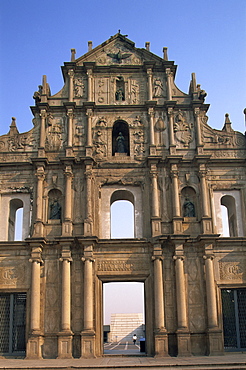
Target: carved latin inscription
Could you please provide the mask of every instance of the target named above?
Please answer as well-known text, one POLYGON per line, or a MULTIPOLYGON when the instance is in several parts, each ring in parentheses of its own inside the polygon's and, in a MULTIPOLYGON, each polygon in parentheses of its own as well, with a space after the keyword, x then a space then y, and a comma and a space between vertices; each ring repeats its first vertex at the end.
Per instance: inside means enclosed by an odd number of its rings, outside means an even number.
POLYGON ((104 260, 102 261, 98 261, 97 264, 97 270, 100 271, 106 272, 107 271, 127 271, 131 272, 136 271, 148 270, 148 265, 147 263, 143 261, 125 260, 104 260))

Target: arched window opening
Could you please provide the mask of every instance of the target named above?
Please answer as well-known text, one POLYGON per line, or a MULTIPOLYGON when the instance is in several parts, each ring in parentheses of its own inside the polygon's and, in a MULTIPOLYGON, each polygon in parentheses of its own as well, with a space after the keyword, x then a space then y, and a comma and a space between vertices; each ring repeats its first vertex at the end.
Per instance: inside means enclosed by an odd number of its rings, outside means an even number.
POLYGON ((115 97, 116 101, 125 101, 125 87, 124 78, 122 76, 118 76, 116 80, 116 90, 115 97))
POLYGON ((60 191, 56 189, 51 189, 53 190, 50 190, 48 195, 49 199, 48 208, 48 219, 53 220, 61 220, 62 214, 62 205, 61 207, 62 199, 62 195, 60 191))
POLYGON ((134 198, 132 193, 122 190, 120 190, 113 193, 111 199, 111 215, 110 219, 111 223, 111 238, 134 238, 135 234, 134 210, 134 198))
POLYGON ((129 156, 130 155, 129 134, 129 129, 128 125, 125 121, 121 120, 117 120, 114 124, 112 132, 112 154, 113 156, 118 155, 125 155, 129 156))
POLYGON ((12 199, 10 202, 9 209, 8 230, 8 240, 11 241, 18 240, 22 240, 23 225, 23 204, 22 200, 18 199, 12 199), (22 209, 22 210, 19 215, 18 213, 18 219, 17 216, 17 210, 20 210, 18 209, 22 209), (18 232, 17 230, 18 227, 18 232))
POLYGON ((231 196, 227 195, 226 195, 221 198, 221 205, 227 208, 227 215, 224 216, 222 220, 223 228, 223 232, 225 227, 226 230, 226 224, 228 224, 229 230, 229 236, 234 237, 234 236, 238 236, 237 223, 236 211, 235 198, 231 196))
POLYGON ((196 194, 193 188, 190 187, 186 187, 182 189, 181 196, 182 209, 183 217, 197 217, 197 211, 196 198, 196 194))
POLYGON ((223 236, 224 237, 228 237, 230 236, 229 231, 228 214, 227 208, 225 206, 221 205, 222 220, 223 236))

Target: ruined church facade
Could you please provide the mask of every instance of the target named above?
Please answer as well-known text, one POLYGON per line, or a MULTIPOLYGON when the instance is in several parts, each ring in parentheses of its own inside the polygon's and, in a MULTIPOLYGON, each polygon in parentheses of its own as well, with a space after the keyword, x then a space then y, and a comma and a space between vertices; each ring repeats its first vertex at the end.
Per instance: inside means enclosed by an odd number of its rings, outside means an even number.
POLYGON ((137 48, 127 37, 118 33, 94 49, 90 41, 86 55, 76 58, 75 48, 71 50, 71 60, 62 66, 64 87, 52 96, 46 77, 34 94, 33 117, 33 129, 19 134, 14 117, 8 134, 0 136, 0 311, 2 319, 0 327, 0 355, 25 356, 29 358, 79 358, 103 356, 103 284, 109 282, 144 282, 145 292, 146 353, 150 356, 175 356, 223 354, 226 349, 240 350, 246 347, 246 214, 245 135, 234 130, 227 114, 222 130, 215 130, 208 125, 206 93, 196 82, 196 75, 192 73, 189 92, 184 94, 175 84, 176 65, 168 59, 167 48, 163 48, 163 58, 151 53, 149 43, 143 48, 137 48), (120 200, 130 201, 134 208, 134 239, 111 239, 111 205, 120 200), (16 213, 23 208, 22 241, 15 241, 16 213), (223 228, 222 205, 226 210, 229 233, 225 238, 223 228))

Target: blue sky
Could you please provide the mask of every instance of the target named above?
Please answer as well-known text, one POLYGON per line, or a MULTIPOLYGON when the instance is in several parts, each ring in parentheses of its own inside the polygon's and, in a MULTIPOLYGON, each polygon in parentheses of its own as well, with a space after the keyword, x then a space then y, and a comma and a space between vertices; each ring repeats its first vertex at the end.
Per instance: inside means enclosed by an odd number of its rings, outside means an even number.
MULTIPOLYGON (((90 39, 94 47, 102 43, 120 30, 140 48, 144 48, 146 40, 150 42, 150 51, 162 57, 163 46, 168 47, 169 60, 174 60, 178 67, 175 84, 184 92, 188 91, 192 71, 196 73, 197 81, 207 93, 206 103, 211 104, 208 124, 214 128, 221 129, 223 126, 225 113, 229 113, 234 129, 244 133, 245 127, 243 111, 246 106, 246 0, 208 0, 204 1, 184 0, 89 0, 76 0, 64 1, 44 0, 37 2, 29 0, 0 0, 0 135, 8 132, 12 116, 16 117, 19 131, 24 132, 32 128, 32 116, 29 106, 34 105, 33 94, 42 80, 42 75, 47 75, 52 94, 57 92, 64 86, 60 67, 65 62, 70 61, 70 48, 76 48, 76 58, 87 52, 87 44, 90 39)), ((128 293, 120 292, 128 303, 128 312, 142 312, 143 292, 139 290, 139 295, 134 291, 128 293), (133 310, 130 305, 133 296, 138 296, 139 308, 135 302, 133 310)), ((113 299, 107 298, 108 307, 112 306, 113 299)), ((118 309, 120 313, 124 306, 120 304, 118 309)))
POLYGON ((174 60, 178 67, 176 83, 181 90, 188 92, 191 73, 196 72, 197 81, 208 94, 206 102, 212 104, 208 113, 210 126, 220 129, 224 125, 224 113, 229 113, 234 129, 245 132, 243 110, 246 106, 246 0, 208 0, 201 2, 190 0, 175 0, 171 1, 161 0, 106 0, 102 1, 96 0, 87 1, 83 0, 58 1, 44 0, 37 2, 26 0, 0 0, 0 135, 8 132, 12 116, 16 117, 19 131, 23 132, 32 128, 32 116, 29 106, 35 104, 32 97, 42 79, 42 75, 46 74, 53 94, 60 90, 63 84, 60 67, 66 61, 70 61, 70 48, 76 48, 78 57, 87 52, 87 43, 90 39, 96 47, 120 29, 122 34, 126 34, 140 48, 145 47, 146 40, 151 43, 151 51, 162 57, 162 47, 167 46, 170 60, 174 60))

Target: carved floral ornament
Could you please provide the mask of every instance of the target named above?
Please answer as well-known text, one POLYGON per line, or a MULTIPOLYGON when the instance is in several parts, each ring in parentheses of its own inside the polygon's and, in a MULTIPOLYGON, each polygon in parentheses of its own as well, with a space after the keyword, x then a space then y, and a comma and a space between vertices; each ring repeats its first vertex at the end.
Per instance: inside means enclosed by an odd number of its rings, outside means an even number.
POLYGON ((175 115, 174 124, 174 131, 176 140, 182 143, 186 147, 188 147, 190 142, 194 139, 193 138, 192 125, 187 122, 187 119, 185 113, 180 110, 179 110, 177 114, 175 115))

